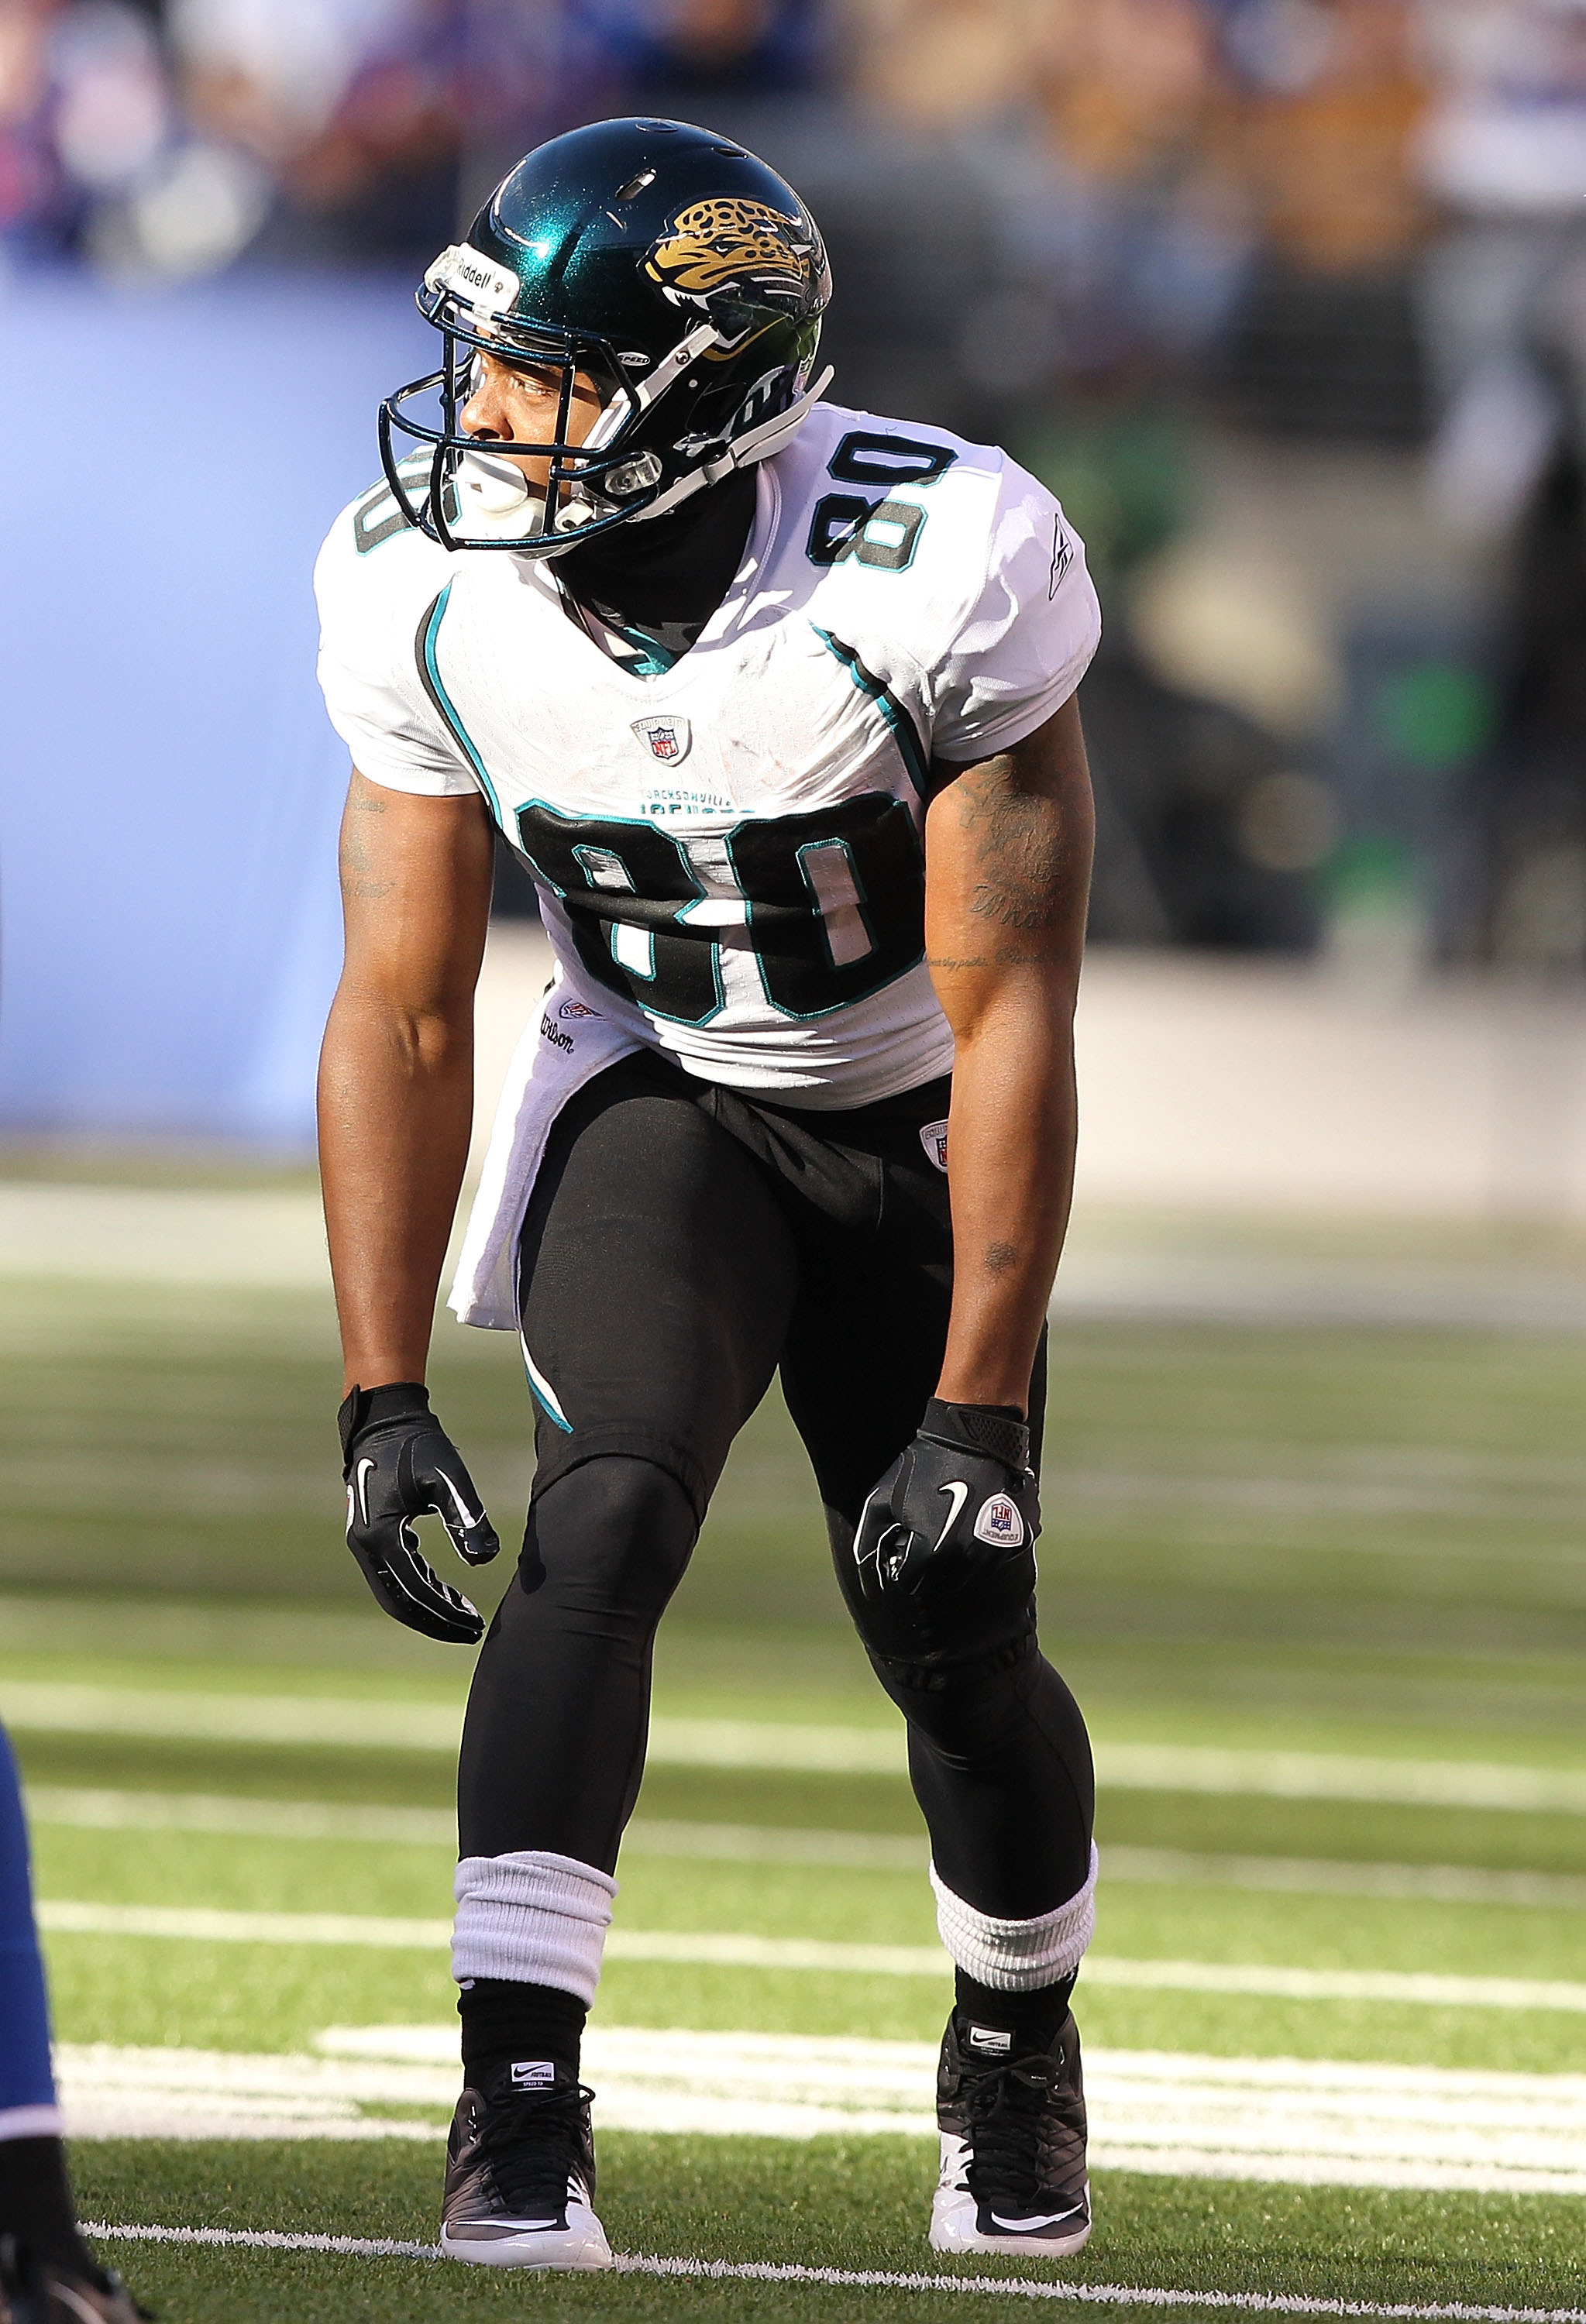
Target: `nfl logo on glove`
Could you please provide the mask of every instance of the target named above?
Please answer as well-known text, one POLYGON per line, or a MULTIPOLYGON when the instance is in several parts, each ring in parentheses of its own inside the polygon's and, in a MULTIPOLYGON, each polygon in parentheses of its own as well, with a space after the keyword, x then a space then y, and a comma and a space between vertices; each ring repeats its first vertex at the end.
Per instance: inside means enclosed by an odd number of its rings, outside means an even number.
POLYGON ((1020 1546, 1025 1537, 1024 1522, 1017 1506, 1008 1496, 998 1494, 988 1499, 978 1514, 973 1530, 975 1537, 994 1545, 1013 1548, 1020 1546))

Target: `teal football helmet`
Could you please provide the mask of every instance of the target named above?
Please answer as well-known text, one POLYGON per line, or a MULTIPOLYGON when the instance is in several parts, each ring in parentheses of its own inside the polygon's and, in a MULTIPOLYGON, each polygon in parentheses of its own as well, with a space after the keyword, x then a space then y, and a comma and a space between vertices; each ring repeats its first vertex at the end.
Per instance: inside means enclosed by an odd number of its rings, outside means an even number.
POLYGON ((811 381, 831 277, 820 232, 797 193, 768 167, 727 138, 682 123, 624 118, 567 133, 530 152, 491 195, 463 242, 444 251, 427 272, 416 302, 443 338, 441 367, 392 393, 380 407, 380 443, 386 476, 407 519, 448 549, 488 548, 545 558, 624 522, 652 519, 788 442, 832 376, 811 381), (528 484, 519 466, 461 432, 460 419, 480 354, 560 377, 555 438, 512 445, 512 454, 549 459, 544 495, 528 484), (581 446, 567 440, 575 382, 593 379, 602 408, 581 446))

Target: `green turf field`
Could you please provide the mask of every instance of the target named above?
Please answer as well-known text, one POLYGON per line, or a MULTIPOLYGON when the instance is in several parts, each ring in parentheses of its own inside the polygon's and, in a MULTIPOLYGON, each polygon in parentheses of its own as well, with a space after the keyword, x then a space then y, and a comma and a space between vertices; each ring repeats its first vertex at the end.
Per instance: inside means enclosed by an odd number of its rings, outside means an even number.
MULTIPOLYGON (((1187 2055, 1258 2077, 1381 2074, 1357 2114, 1426 2108, 1445 2184, 1305 2184, 1139 2163, 1126 2137, 1097 2172, 1098 2233, 1065 2283, 1323 2299, 1580 2308, 1586 2274, 1586 1342, 1537 1333, 1131 1320, 1069 1323, 1054 1342, 1042 1568, 1045 1638, 1093 1719, 1104 1777, 1099 1837, 1111 1863, 1081 2020, 1099 2080, 1187 2055), (1512 2186, 1464 2185, 1437 2075, 1517 2074, 1512 2186), (1581 2116, 1544 2170, 1532 2127, 1552 2092, 1581 2116)), ((233 2097, 178 2099, 218 2119, 205 2139, 91 2137, 76 2148, 84 2209, 113 2224, 431 2241, 445 2068, 390 2068, 383 2098, 346 2098, 333 2136, 220 2136, 225 2107, 266 2107, 260 2087, 323 2070, 330 2032, 447 2025, 448 1735, 469 1661, 381 1621, 339 1545, 334 1333, 326 1301, 310 1292, 0 1283, 0 1389, 9 1418, 8 1520, 0 1542, 0 1687, 32 1795, 60 2040, 83 2088, 144 2051, 169 2074, 228 2072, 233 2097), (365 2139, 359 2109, 398 2128, 365 2139)), ((939 2034, 948 1979, 936 1969, 918 1815, 889 1758, 893 1721, 844 1627, 798 1451, 773 1402, 742 1443, 658 1655, 658 1751, 640 1805, 596 2024, 615 2042, 695 2028, 707 2096, 732 2036, 922 2045, 939 2034)), ((914 2133, 723 2135, 608 2129, 602 2206, 615 2245, 636 2255, 919 2274, 936 2270, 923 2239, 933 2156, 914 2133)), ((122 2264, 167 2319, 431 2318, 474 2305, 603 2317, 936 2317, 963 2310, 950 2291, 638 2274, 580 2283, 499 2282, 418 2259, 128 2244, 122 2264)), ((525 1401, 510 1341, 443 1327, 433 1384, 509 1545, 528 1480, 525 1401)))

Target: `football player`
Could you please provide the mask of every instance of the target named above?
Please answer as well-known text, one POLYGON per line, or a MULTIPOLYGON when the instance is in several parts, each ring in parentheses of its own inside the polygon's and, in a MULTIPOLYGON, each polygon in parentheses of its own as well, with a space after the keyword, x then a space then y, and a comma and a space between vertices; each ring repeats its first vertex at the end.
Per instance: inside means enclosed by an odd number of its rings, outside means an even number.
POLYGON ((438 367, 382 406, 383 481, 337 521, 318 561, 324 693, 355 763, 343 833, 347 955, 323 1052, 320 1156, 346 1367, 341 1419, 351 1551, 388 1611, 437 1639, 475 1643, 481 1618, 420 1554, 412 1518, 437 1510, 465 1561, 493 1557, 497 1536, 423 1386, 436 1291, 470 1137, 472 1011, 498 829, 534 879, 556 968, 509 1078, 451 1301, 465 1322, 518 1333, 536 1416, 537 1467, 521 1563, 478 1656, 462 1746, 455 1950, 465 2070, 442 2201, 445 2251, 497 2266, 606 2266, 579 2049, 644 1757, 651 1645, 736 1434, 777 1372, 822 1492, 838 1581, 881 1684, 902 1711, 956 1996, 941 2051, 935 2249, 1048 2257, 1077 2251, 1090 2230, 1080 2049, 1068 1997, 1093 1925, 1093 1766, 1077 1704, 1037 1648, 1033 1600, 1045 1314, 1068 1210, 1075 1129, 1072 1036, 1093 829, 1075 691, 1100 631, 1081 548, 1050 494, 995 448, 827 403, 816 355, 831 280, 819 231, 793 189, 729 139, 676 122, 626 119, 571 132, 530 152, 426 274, 418 304, 440 337, 438 367))
POLYGON ((0 2324, 133 2324, 144 2314, 115 2275, 98 2266, 78 2232, 66 2168, 51 2064, 45 1985, 32 1913, 27 1835, 14 1761, 4 1729, 0 1729, 0 2324))

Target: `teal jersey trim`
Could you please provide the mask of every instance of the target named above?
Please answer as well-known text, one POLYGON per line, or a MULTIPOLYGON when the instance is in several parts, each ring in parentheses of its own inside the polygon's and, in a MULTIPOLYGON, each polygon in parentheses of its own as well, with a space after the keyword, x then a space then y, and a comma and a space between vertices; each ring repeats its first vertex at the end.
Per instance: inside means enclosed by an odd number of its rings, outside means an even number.
POLYGON ((654 636, 640 627, 624 625, 613 632, 633 650, 633 658, 624 665, 632 675, 646 678, 668 674, 682 657, 681 653, 671 650, 654 636))
POLYGON ((530 1353, 526 1338, 520 1326, 520 1343, 526 1377, 532 1396, 553 1425, 565 1433, 573 1434, 573 1426, 549 1381, 534 1362, 530 1353))
POLYGON ((669 645, 659 632, 639 623, 623 622, 613 614, 577 601, 564 586, 561 593, 563 610, 573 624, 606 651, 613 663, 630 675, 648 678, 668 674, 696 642, 706 623, 669 625, 681 642, 669 645), (603 643, 589 624, 595 623, 612 644, 603 643), (621 652, 614 650, 619 644, 627 650, 621 652))
POLYGON ((416 643, 419 674, 429 698, 464 754, 486 797, 496 823, 504 829, 499 799, 483 761, 448 695, 437 667, 436 646, 452 586, 449 582, 439 593, 421 621, 416 643))
POLYGON ((909 779, 922 800, 929 797, 929 762, 910 715, 884 684, 862 662, 854 649, 812 622, 815 632, 828 650, 845 667, 858 689, 875 702, 891 731, 909 779))

